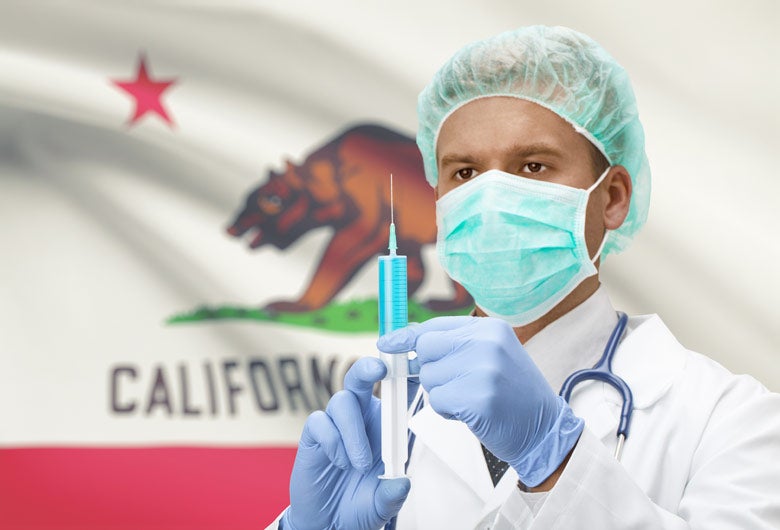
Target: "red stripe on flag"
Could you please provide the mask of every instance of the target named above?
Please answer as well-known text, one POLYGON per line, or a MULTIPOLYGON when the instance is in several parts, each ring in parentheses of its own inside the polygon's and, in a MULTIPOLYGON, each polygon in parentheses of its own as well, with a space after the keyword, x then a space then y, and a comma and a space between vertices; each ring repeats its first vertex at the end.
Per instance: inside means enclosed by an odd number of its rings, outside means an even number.
POLYGON ((67 528, 112 530, 147 529, 264 529, 289 502, 288 483, 296 448, 214 448, 166 447, 158 448, 30 448, 0 450, 0 529, 63 529, 67 528))

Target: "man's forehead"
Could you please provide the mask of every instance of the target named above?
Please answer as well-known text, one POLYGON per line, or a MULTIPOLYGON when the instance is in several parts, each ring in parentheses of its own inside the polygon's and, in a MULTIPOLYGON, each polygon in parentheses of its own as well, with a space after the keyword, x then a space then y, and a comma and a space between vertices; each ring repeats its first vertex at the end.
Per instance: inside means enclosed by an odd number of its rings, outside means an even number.
POLYGON ((484 135, 492 136, 496 139, 504 139, 510 134, 526 143, 531 143, 534 136, 562 135, 566 136, 577 134, 573 126, 556 113, 537 104, 527 100, 503 96, 493 96, 472 101, 454 111, 442 124, 438 136, 438 143, 445 140, 468 138, 471 130, 478 130, 484 135))
POLYGON ((512 156, 543 155, 548 156, 562 156, 577 144, 581 147, 591 143, 574 129, 573 125, 554 112, 534 102, 514 97, 492 96, 471 101, 454 111, 443 123, 437 139, 436 155, 439 165, 481 156, 481 152, 495 154, 500 151, 503 155, 512 156))

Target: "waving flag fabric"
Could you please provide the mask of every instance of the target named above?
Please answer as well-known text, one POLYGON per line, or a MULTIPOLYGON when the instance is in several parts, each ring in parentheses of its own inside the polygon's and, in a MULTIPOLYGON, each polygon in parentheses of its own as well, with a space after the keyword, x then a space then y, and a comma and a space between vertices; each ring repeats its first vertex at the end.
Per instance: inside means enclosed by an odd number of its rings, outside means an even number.
POLYGON ((776 360, 778 306, 772 266, 777 260, 774 169, 777 165, 777 106, 743 94, 776 94, 777 76, 762 74, 777 46, 772 16, 738 7, 713 11, 667 2, 582 11, 579 2, 488 2, 367 3, 354 0, 319 2, 72 0, 68 2, 8 0, 0 8, 0 528, 157 529, 263 528, 287 503, 287 483, 301 426, 310 412, 323 407, 356 357, 376 354, 376 256, 385 251, 389 201, 389 173, 393 172, 399 247, 409 260, 410 321, 465 311, 471 299, 444 277, 435 257, 433 202, 414 143, 416 95, 438 65, 463 43, 527 23, 567 24, 590 34, 614 53, 634 78, 654 172, 654 195, 648 225, 628 253, 608 259, 603 274, 616 306, 633 313, 658 312, 687 346, 708 353, 735 371, 749 371, 777 391, 780 377, 776 360))

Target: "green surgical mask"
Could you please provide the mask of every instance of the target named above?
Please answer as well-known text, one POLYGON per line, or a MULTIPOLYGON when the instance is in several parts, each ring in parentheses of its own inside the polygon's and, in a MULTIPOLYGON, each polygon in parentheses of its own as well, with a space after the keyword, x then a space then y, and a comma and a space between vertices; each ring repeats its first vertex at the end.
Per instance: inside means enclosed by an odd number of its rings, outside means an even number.
POLYGON ((442 265, 450 277, 462 285, 474 298, 476 303, 487 315, 503 319, 515 327, 531 323, 547 313, 574 290, 583 280, 597 273, 595 265, 607 238, 606 231, 596 255, 590 258, 585 238, 586 210, 590 194, 608 174, 608 168, 589 189, 583 189, 526 178, 496 170, 489 170, 444 195, 436 203, 437 225, 437 252, 442 265))

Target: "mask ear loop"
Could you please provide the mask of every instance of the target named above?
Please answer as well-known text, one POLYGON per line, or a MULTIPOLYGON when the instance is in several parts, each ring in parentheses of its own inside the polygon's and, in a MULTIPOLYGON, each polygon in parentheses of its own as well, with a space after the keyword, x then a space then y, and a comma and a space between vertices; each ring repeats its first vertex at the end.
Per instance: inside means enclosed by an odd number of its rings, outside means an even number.
MULTIPOLYGON (((603 237, 599 247, 593 258, 591 259, 591 263, 595 264, 595 263, 599 258, 604 248, 608 238, 610 231, 609 229, 605 229, 603 237)), ((593 190, 601 184, 612 167, 613 166, 609 166, 591 186, 586 190, 589 196, 593 190)))
POLYGON ((612 231, 608 229, 605 229, 604 235, 600 245, 596 253, 592 259, 591 258, 591 263, 595 264, 595 263, 599 258, 604 248, 609 236, 609 233, 612 231))
POLYGON ((612 168, 612 166, 608 166, 605 170, 593 184, 586 190, 589 195, 596 187, 602 183, 606 176, 612 168))

